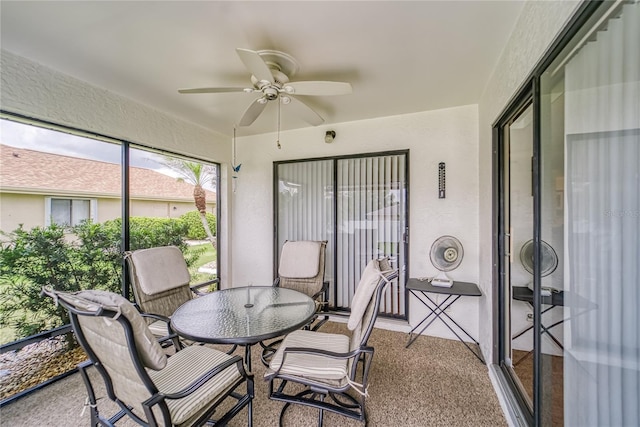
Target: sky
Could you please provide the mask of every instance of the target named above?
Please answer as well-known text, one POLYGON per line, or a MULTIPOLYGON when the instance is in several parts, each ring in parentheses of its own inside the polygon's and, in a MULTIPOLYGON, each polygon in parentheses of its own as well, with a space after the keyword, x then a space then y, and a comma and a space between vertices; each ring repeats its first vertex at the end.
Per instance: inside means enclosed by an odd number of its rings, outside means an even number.
MULTIPOLYGON (((3 119, 0 122, 0 143, 14 147, 94 160, 117 164, 121 164, 121 149, 119 145, 51 130, 3 119)), ((130 162, 131 166, 155 170, 160 173, 176 177, 175 173, 162 164, 162 156, 151 152, 135 149, 130 149, 130 162)))

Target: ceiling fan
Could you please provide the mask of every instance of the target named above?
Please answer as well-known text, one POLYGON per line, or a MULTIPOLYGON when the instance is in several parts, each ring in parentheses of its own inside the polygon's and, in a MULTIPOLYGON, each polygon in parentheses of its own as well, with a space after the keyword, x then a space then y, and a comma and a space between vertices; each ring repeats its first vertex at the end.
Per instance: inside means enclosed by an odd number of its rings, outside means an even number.
POLYGON ((256 51, 240 48, 236 48, 237 53, 247 69, 251 74, 252 87, 216 87, 185 89, 177 90, 182 94, 222 93, 235 92, 258 93, 259 97, 253 100, 240 119, 239 126, 250 126, 264 110, 268 102, 277 100, 286 105, 290 104, 301 118, 312 125, 316 126, 324 122, 323 118, 315 111, 296 96, 325 96, 351 94, 352 90, 351 83, 327 81, 290 81, 291 77, 296 73, 299 67, 297 61, 291 56, 283 52, 272 50, 262 50, 256 51))

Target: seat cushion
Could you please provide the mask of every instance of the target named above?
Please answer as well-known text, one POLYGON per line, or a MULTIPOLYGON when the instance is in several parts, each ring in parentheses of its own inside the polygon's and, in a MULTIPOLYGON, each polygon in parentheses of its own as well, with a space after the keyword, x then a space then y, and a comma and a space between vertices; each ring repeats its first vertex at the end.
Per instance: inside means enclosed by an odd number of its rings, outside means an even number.
MULTIPOLYGON (((294 354, 289 353, 286 357, 284 365, 280 370, 280 374, 286 374, 321 380, 340 380, 347 377, 347 359, 336 359, 318 355, 294 354)), ((344 335, 319 332, 307 330, 297 330, 287 335, 274 355, 264 378, 270 378, 282 365, 284 350, 288 347, 300 347, 324 350, 340 353, 347 353, 349 349, 349 338, 344 335)))
MULTIPOLYGON (((168 359, 167 367, 160 371, 148 371, 151 378, 161 393, 174 393, 186 387, 203 374, 232 357, 220 351, 204 346, 190 346, 176 353, 168 359)), ((211 402, 215 401, 232 387, 236 385, 242 377, 235 363, 210 380, 196 391, 184 398, 174 400, 168 399, 166 400, 174 425, 189 425, 191 420, 196 418, 210 407, 211 402)))

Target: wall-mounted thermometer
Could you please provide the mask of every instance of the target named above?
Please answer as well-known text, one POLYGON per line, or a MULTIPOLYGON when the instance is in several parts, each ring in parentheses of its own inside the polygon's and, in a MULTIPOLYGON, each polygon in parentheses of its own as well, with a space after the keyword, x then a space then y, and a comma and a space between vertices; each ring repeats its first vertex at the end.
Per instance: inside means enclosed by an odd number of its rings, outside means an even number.
POLYGON ((438 194, 440 199, 446 198, 445 197, 445 165, 444 161, 439 163, 438 172, 438 194))

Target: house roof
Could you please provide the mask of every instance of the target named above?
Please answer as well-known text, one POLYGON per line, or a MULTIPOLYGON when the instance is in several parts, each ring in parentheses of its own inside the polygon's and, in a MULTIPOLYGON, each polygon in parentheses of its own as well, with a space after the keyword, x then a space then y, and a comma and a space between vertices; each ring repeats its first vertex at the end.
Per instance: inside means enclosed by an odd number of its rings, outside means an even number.
MULTIPOLYGON (((4 192, 14 192, 38 194, 47 194, 84 195, 108 197, 121 197, 121 166, 116 164, 13 147, 0 144, 0 190, 4 192)), ((176 201, 193 200, 193 185, 149 169, 130 167, 130 197, 137 199, 176 200, 176 201)), ((216 198, 215 192, 206 191, 208 203, 215 202, 216 198)))

